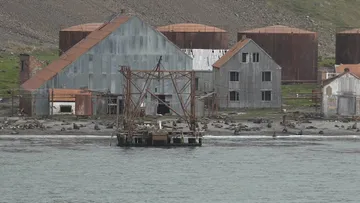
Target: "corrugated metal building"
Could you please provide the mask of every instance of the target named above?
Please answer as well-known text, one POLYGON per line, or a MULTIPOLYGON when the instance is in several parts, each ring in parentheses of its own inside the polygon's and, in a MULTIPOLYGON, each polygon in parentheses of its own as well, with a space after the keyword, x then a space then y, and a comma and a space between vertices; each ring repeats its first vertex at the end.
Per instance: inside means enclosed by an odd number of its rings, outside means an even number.
POLYGON ((85 24, 77 25, 60 30, 59 35, 59 55, 61 55, 87 36, 92 32, 96 30, 101 27, 104 23, 89 23, 85 24))
POLYGON ((215 27, 201 24, 187 23, 183 23, 179 24, 175 24, 158 27, 158 31, 162 32, 166 37, 178 46, 183 49, 228 49, 229 40, 228 39, 228 34, 225 30, 215 27))
POLYGON ((282 68, 282 78, 283 82, 310 82, 317 83, 317 76, 318 72, 317 68, 318 64, 318 33, 301 29, 278 25, 267 27, 244 31, 238 33, 238 40, 240 40, 244 37, 252 39, 272 57, 278 65, 279 64, 282 68))
POLYGON ((214 77, 212 64, 213 64, 218 60, 225 54, 227 50, 225 49, 183 49, 184 52, 193 58, 193 68, 196 72, 196 77, 195 79, 197 94, 203 94, 214 91, 213 80, 214 82, 214 77))
POLYGON ((224 56, 213 65, 215 74, 215 88, 218 95, 218 102, 219 108, 281 108, 281 67, 259 46, 252 39, 244 39, 235 44, 224 56))
MULTIPOLYGON (((141 20, 137 17, 120 16, 104 24, 63 54, 60 58, 41 70, 35 75, 21 86, 22 88, 23 99, 26 103, 24 110, 29 115, 36 116, 49 115, 49 88, 68 88, 73 89, 86 88, 93 91, 108 91, 113 94, 123 95, 123 83, 124 79, 119 71, 119 66, 128 66, 135 70, 152 70, 158 62, 161 55, 163 58, 162 67, 168 70, 192 70, 192 58, 186 54, 179 48, 158 31, 141 20)), ((174 96, 175 91, 170 81, 162 81, 153 81, 150 86, 151 90, 157 89, 157 93, 165 96, 173 108, 181 113, 181 106, 178 98, 174 96)), ((157 103, 150 95, 146 99, 146 114, 155 114, 157 105, 151 105, 157 103)), ((141 87, 144 83, 144 81, 139 80, 135 82, 141 87)), ((93 113, 97 112, 97 105, 93 105, 93 113)), ((178 85, 186 82, 178 79, 178 85)), ((190 93, 190 87, 183 92, 190 93)))
POLYGON ((336 33, 336 64, 355 64, 360 63, 360 29, 350 29, 352 30, 347 30, 336 33))
POLYGON ((360 115, 360 78, 354 74, 345 69, 344 72, 332 78, 328 79, 323 82, 322 91, 322 111, 325 117, 338 116, 336 115, 345 116, 349 116, 360 115))

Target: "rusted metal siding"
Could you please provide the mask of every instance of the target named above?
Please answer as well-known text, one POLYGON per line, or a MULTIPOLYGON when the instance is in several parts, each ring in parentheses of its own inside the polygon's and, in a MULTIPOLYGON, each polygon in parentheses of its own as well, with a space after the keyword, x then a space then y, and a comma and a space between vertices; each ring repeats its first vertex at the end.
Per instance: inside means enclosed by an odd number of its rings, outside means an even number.
POLYGON ((356 64, 360 63, 360 33, 359 33, 353 32, 355 33, 337 33, 336 36, 336 64, 356 64))
POLYGON ((223 32, 216 32, 212 33, 208 32, 170 32, 162 31, 163 34, 171 41, 175 44, 182 49, 227 49, 229 43, 228 34, 223 32))
POLYGON ((91 94, 81 94, 75 96, 75 114, 78 116, 91 116, 93 112, 92 103, 92 98, 91 94))
POLYGON ((89 31, 60 31, 59 34, 59 55, 61 55, 87 36, 92 32, 89 31))
POLYGON ((242 39, 244 35, 248 38, 250 38, 263 48, 282 68, 282 81, 313 81, 315 84, 317 81, 317 74, 318 42, 318 38, 317 33, 308 32, 296 33, 287 32, 287 33, 278 32, 278 33, 261 32, 253 33, 245 31, 246 32, 238 32, 238 40, 242 39))

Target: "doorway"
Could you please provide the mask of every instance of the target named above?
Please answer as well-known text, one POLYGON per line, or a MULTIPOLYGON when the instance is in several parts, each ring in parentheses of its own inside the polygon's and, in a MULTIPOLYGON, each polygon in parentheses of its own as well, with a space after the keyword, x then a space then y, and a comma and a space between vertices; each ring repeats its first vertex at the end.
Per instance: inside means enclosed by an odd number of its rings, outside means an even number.
POLYGON ((161 114, 162 115, 170 113, 170 110, 168 106, 170 106, 170 102, 168 101, 166 101, 166 96, 164 95, 157 95, 157 96, 161 101, 159 101, 158 102, 157 110, 157 114, 161 114), (161 102, 162 101, 167 104, 168 105, 166 105, 161 102))
POLYGON ((342 116, 348 116, 355 115, 356 111, 356 101, 355 97, 350 97, 340 96, 338 102, 338 114, 342 116))

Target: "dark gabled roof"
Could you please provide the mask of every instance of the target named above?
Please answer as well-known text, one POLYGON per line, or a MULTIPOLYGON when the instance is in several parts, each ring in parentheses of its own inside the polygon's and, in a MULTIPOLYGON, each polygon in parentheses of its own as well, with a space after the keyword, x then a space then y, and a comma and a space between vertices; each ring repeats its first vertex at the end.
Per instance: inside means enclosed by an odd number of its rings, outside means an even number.
POLYGON ((61 57, 50 64, 46 67, 39 71, 32 77, 23 84, 22 83, 22 88, 29 91, 33 91, 39 88, 46 82, 52 78, 58 73, 71 64, 97 44, 100 42, 113 32, 123 24, 127 22, 131 18, 127 16, 120 16, 109 22, 105 23, 86 37, 60 56, 61 57))
POLYGON ((238 42, 228 51, 217 61, 213 64, 213 67, 216 68, 220 68, 236 54, 248 43, 252 40, 250 39, 245 39, 238 42))

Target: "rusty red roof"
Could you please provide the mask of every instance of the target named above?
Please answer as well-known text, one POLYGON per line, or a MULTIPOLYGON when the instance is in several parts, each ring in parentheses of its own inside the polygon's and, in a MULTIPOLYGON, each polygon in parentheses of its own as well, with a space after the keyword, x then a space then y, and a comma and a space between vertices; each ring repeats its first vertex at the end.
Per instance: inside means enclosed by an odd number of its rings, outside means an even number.
POLYGON ((86 23, 88 24, 82 24, 73 26, 66 28, 60 30, 62 31, 84 31, 91 32, 96 30, 104 24, 105 23, 86 23))
POLYGON ((201 24, 187 23, 182 23, 180 24, 174 24, 163 26, 158 27, 157 30, 161 32, 226 32, 225 30, 215 27, 201 24))
POLYGON ((75 96, 78 95, 91 95, 91 92, 87 91, 89 90, 75 89, 49 89, 50 101, 57 102, 75 102, 75 96))
POLYGON ((360 28, 355 28, 357 29, 352 29, 339 32, 337 33, 346 34, 360 34, 360 28))
POLYGON ((348 68, 350 73, 352 73, 358 77, 360 77, 360 64, 342 64, 336 67, 336 73, 341 73, 345 72, 345 69, 348 68))
POLYGON ((85 38, 79 42, 70 49, 61 55, 59 59, 56 60, 49 65, 38 72, 31 78, 22 84, 22 88, 31 91, 33 91, 39 88, 47 81, 54 77, 58 73, 76 60, 90 49, 109 35, 124 23, 128 21, 131 18, 127 16, 121 16, 109 22, 104 24, 96 30, 92 32, 85 38))
POLYGON ((217 61, 213 64, 213 67, 216 68, 220 68, 228 61, 237 53, 248 43, 252 40, 250 39, 245 39, 238 42, 228 51, 217 61))
POLYGON ((274 25, 276 26, 271 26, 260 28, 253 29, 239 32, 242 33, 280 33, 298 33, 303 34, 305 33, 310 34, 314 34, 317 32, 312 32, 310 31, 297 28, 287 27, 289 26, 278 25, 274 25))

